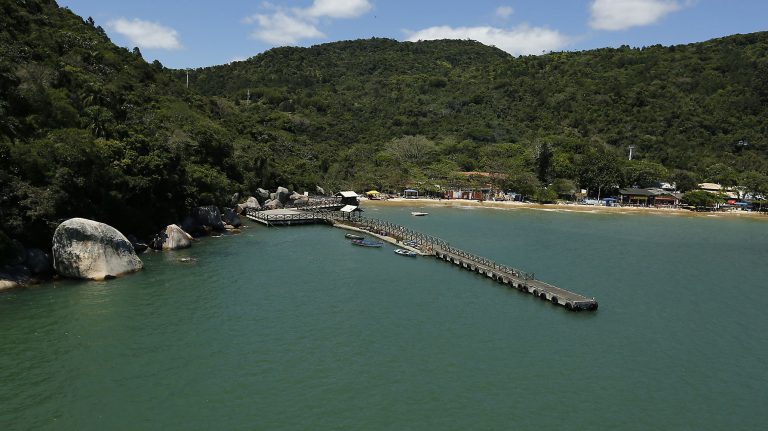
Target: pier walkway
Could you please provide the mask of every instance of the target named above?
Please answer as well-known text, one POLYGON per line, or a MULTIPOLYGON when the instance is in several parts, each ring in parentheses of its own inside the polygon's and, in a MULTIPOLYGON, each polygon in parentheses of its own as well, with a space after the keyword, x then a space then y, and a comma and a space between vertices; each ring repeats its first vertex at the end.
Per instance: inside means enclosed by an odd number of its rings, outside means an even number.
POLYGON ((596 300, 555 286, 536 279, 533 273, 529 273, 462 250, 452 246, 448 242, 437 237, 417 232, 403 226, 385 221, 338 211, 338 205, 326 204, 276 210, 248 211, 247 218, 268 226, 290 225, 314 223, 323 223, 350 230, 366 232, 402 248, 407 248, 418 252, 422 255, 429 255, 491 279, 502 284, 574 311, 585 310, 595 310, 599 307, 596 300))

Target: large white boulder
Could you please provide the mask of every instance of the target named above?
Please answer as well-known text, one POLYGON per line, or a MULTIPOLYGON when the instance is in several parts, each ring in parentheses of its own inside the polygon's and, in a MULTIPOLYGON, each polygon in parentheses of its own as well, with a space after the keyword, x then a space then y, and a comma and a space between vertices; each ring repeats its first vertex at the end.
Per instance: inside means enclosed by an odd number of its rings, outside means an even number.
POLYGON ((164 232, 164 240, 162 246, 162 250, 173 250, 191 247, 192 243, 192 236, 186 232, 176 224, 172 224, 167 226, 164 232))
POLYGON ((136 254, 132 245, 124 235, 109 225, 91 220, 80 218, 73 218, 62 223, 56 228, 53 238, 53 264, 55 269, 60 275, 73 278, 100 280, 143 269, 143 264, 136 254))

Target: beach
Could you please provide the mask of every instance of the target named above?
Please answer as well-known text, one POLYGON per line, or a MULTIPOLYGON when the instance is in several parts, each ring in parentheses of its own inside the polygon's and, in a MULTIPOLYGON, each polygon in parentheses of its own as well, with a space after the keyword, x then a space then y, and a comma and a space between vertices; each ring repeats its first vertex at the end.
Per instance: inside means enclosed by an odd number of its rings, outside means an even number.
POLYGON ((497 209, 546 211, 553 212, 571 212, 613 214, 633 214, 670 215, 684 217, 746 217, 764 220, 768 220, 768 214, 746 211, 698 212, 682 208, 646 207, 620 206, 609 207, 605 206, 583 205, 570 203, 542 204, 527 202, 505 201, 482 201, 457 199, 405 198, 394 198, 379 200, 373 200, 362 198, 361 202, 368 206, 425 206, 448 207, 476 207, 497 209))

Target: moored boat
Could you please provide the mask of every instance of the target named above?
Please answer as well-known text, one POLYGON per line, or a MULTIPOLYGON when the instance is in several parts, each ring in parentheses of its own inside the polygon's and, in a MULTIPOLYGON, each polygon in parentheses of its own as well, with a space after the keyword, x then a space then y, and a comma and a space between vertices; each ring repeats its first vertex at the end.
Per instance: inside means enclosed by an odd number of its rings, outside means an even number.
POLYGON ((415 257, 419 254, 415 252, 410 250, 404 249, 395 249, 394 251, 395 253, 404 256, 411 257, 415 257))
POLYGON ((345 233, 345 238, 355 240, 363 240, 364 238, 363 236, 349 233, 345 233))
POLYGON ((424 212, 411 212, 411 215, 416 216, 425 216, 429 214, 430 213, 424 212))
POLYGON ((381 247, 383 244, 383 242, 367 240, 363 239, 356 239, 351 241, 351 244, 359 246, 368 247, 381 247))

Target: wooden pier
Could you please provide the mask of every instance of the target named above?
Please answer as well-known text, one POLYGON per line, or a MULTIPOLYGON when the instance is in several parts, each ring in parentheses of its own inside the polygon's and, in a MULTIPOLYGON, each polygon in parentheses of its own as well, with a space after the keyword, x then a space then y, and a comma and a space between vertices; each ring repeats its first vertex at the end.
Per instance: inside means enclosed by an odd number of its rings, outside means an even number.
POLYGON ((249 210, 246 217, 267 226, 284 226, 314 223, 324 223, 346 229, 368 233, 402 248, 407 248, 425 255, 434 256, 441 260, 458 266, 520 291, 564 307, 570 311, 595 310, 599 307, 596 300, 555 286, 536 279, 534 275, 451 246, 448 242, 436 237, 424 234, 393 223, 338 211, 339 205, 331 202, 303 207, 277 210, 255 211, 249 210))
POLYGON ((483 258, 472 257, 467 253, 452 247, 448 249, 437 248, 434 253, 437 258, 487 277, 501 284, 505 284, 522 292, 532 294, 537 297, 565 307, 566 309, 574 311, 587 310, 596 310, 598 306, 597 302, 592 298, 588 298, 583 296, 535 279, 532 274, 523 273, 511 268, 491 262, 483 258))

